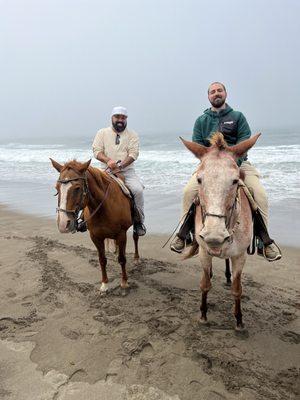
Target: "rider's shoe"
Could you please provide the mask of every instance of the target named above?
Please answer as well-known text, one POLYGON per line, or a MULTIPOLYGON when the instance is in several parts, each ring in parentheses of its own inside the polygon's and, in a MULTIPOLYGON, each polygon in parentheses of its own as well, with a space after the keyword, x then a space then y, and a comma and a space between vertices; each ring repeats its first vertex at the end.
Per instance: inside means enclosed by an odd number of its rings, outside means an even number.
POLYGON ((136 223, 135 225, 134 223, 133 232, 135 233, 139 236, 144 236, 146 233, 146 227, 141 223, 136 223))
POLYGON ((173 240, 170 245, 170 249, 175 252, 180 253, 182 252, 185 246, 185 243, 177 234, 173 240))
POLYGON ((273 243, 265 247, 264 248, 264 255, 266 259, 270 262, 275 261, 281 259, 282 255, 280 250, 276 244, 274 243, 273 243))
POLYGON ((79 222, 77 226, 77 229, 75 229, 79 232, 86 232, 87 230, 87 225, 85 221, 84 220, 80 222, 79 222))

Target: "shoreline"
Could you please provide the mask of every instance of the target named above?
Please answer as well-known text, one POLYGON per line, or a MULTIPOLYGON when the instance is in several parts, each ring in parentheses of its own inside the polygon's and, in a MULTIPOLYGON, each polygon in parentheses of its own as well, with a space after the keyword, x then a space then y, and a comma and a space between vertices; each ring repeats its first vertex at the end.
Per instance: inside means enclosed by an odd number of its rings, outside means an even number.
MULTIPOLYGON (((37 185, 33 183, 9 183, 0 181, 0 205, 3 204, 11 211, 44 218, 54 219, 57 200, 54 196, 55 192, 53 185, 37 185)), ((162 234, 167 236, 171 234, 179 222, 180 218, 181 199, 181 191, 172 196, 164 195, 145 190, 145 222, 147 230, 151 235, 162 234)), ((296 247, 300 247, 300 221, 294 216, 299 214, 300 201, 296 199, 289 199, 272 205, 270 205, 270 218, 269 229, 270 235, 278 244, 296 247)))

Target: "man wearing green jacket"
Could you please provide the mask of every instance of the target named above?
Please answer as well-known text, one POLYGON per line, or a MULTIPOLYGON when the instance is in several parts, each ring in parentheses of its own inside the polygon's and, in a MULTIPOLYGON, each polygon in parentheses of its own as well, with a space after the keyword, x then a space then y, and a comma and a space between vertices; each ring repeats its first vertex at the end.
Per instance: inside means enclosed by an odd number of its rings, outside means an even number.
MULTIPOLYGON (((192 140, 197 143, 206 146, 210 145, 209 140, 213 133, 218 131, 222 133, 226 141, 229 146, 237 144, 242 141, 248 139, 251 135, 251 131, 246 119, 241 112, 233 110, 226 102, 227 93, 224 85, 219 82, 213 82, 208 89, 208 97, 211 107, 204 112, 196 121, 194 127, 192 140)), ((260 181, 260 176, 255 167, 250 164, 246 156, 236 161, 245 174, 245 185, 250 189, 257 204, 264 223, 268 227, 268 201, 266 192, 260 181)), ((194 173, 184 189, 182 209, 182 214, 186 215, 190 208, 197 194, 198 188, 198 183, 194 173)), ((274 261, 281 258, 281 253, 275 244, 270 244, 264 247, 265 256, 270 261, 274 261)), ((179 253, 183 251, 185 244, 185 238, 180 230, 171 244, 171 249, 179 253)))

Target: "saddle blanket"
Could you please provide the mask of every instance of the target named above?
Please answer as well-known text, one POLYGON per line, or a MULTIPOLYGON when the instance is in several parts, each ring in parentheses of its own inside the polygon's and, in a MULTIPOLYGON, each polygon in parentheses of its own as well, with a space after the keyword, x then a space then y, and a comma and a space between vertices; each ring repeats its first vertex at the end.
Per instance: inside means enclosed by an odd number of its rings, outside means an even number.
POLYGON ((121 189, 126 196, 130 198, 132 198, 131 192, 129 190, 123 181, 123 180, 118 177, 117 176, 113 174, 109 174, 111 178, 115 180, 119 185, 121 189))

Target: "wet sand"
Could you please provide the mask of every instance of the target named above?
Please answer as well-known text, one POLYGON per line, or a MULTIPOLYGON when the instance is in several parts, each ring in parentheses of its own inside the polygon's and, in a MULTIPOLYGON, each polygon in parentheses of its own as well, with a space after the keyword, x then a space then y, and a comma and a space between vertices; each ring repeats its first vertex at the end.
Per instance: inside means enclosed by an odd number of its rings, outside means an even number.
POLYGON ((65 235, 58 234, 54 221, 9 211, 4 207, 0 207, 1 230, 0 235, 0 297, 0 399, 48 399, 59 400, 96 399, 157 400, 282 399, 297 399, 300 394, 299 367, 299 348, 300 336, 299 313, 300 249, 283 247, 284 258, 276 263, 270 263, 256 256, 249 257, 243 274, 243 311, 246 330, 240 334, 235 333, 232 309, 233 301, 229 290, 225 285, 223 261, 214 260, 213 286, 208 297, 208 325, 201 325, 198 320, 200 301, 200 268, 197 258, 182 262, 178 256, 161 247, 166 236, 150 235, 140 240, 142 259, 138 266, 133 264, 131 238, 128 247, 128 270, 130 290, 124 293, 119 287, 120 269, 113 254, 108 254, 108 274, 110 281, 110 292, 104 296, 99 295, 100 275, 96 251, 87 234, 65 235))

